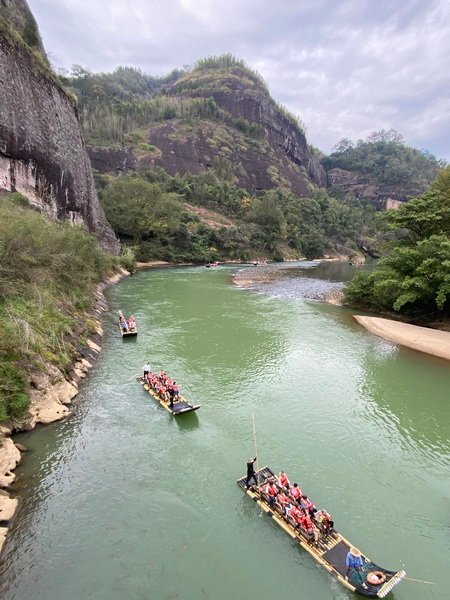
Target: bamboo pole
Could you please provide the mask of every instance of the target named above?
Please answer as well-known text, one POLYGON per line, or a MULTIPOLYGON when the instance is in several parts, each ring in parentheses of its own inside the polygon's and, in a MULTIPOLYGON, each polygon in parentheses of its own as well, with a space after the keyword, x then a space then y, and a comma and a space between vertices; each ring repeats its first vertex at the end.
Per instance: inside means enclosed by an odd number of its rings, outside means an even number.
POLYGON ((431 585, 436 585, 436 583, 434 582, 418 579, 415 579, 408 577, 404 576, 406 577, 403 577, 403 580, 406 580, 419 583, 431 585))
POLYGON ((257 488, 259 484, 258 474, 259 468, 259 462, 257 444, 256 432, 255 417, 254 412, 252 413, 253 427, 253 431, 254 449, 256 460, 256 474, 255 480, 256 478, 257 488))

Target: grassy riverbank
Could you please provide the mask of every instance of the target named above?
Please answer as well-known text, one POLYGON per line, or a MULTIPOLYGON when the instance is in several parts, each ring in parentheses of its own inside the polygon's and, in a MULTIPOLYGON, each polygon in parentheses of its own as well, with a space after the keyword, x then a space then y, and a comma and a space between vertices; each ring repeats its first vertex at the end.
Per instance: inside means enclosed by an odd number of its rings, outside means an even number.
POLYGON ((41 215, 27 207, 19 194, 13 194, 0 204, 0 349, 0 421, 9 418, 18 418, 26 411, 28 404, 27 389, 32 372, 46 371, 51 364, 66 373, 77 354, 77 349, 90 334, 95 324, 86 315, 93 302, 95 284, 113 270, 118 260, 102 251, 96 239, 81 228, 60 222, 51 222, 41 215))

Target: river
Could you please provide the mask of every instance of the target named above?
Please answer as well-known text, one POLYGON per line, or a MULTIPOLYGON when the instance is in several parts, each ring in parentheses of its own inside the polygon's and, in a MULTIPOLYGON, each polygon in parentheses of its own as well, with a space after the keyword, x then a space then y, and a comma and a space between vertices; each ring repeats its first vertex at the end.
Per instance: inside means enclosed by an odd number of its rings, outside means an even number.
MULTIPOLYGON (((434 586, 403 581, 391 595, 398 600, 447 599, 450 586, 448 559, 450 487, 448 474, 450 464, 449 365, 439 359, 397 347, 371 335, 353 321, 347 309, 304 300, 292 292, 292 282, 271 289, 243 290, 232 284, 231 277, 237 267, 152 269, 138 274, 107 290, 111 309, 104 317, 105 339, 101 355, 78 396, 74 415, 65 421, 16 437, 30 450, 19 469, 15 491, 23 500, 2 557, 0 592, 1 600, 225 600, 289 598, 320 600, 353 598, 247 498, 235 484, 253 450, 252 413, 256 421, 260 465, 286 470, 291 479, 299 482, 316 504, 332 513, 338 529, 374 561, 393 570, 405 567, 410 577, 434 581, 434 586), (188 398, 202 406, 199 412, 174 419, 150 398, 133 377, 147 359, 154 369, 165 368, 177 381, 188 398), (122 340, 117 331, 116 316, 119 309, 138 318, 139 334, 136 340, 122 340)), ((314 277, 329 276, 333 266, 317 267, 314 277)))

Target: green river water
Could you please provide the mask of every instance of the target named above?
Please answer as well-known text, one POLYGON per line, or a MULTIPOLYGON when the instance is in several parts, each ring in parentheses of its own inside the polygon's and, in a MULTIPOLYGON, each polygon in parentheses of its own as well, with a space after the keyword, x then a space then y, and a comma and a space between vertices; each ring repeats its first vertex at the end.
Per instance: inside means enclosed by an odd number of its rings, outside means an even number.
MULTIPOLYGON (((267 464, 275 470, 285 469, 292 480, 299 482, 316 504, 332 513, 338 529, 374 561, 390 569, 406 568, 408 576, 437 582, 432 586, 403 581, 390 596, 398 600, 441 599, 450 597, 449 549, 450 467, 450 369, 447 362, 397 347, 373 336, 354 323, 348 310, 298 298, 290 285, 266 289, 264 294, 237 288, 230 280, 237 267, 206 269, 201 267, 152 270, 140 273, 107 290, 112 310, 104 316, 105 339, 102 353, 78 397, 72 418, 16 438, 30 449, 19 469, 15 491, 22 501, 2 558, 0 592, 1 600, 224 600, 292 598, 327 600, 356 597, 342 587, 235 486, 236 479, 244 474, 246 459, 253 454, 252 412, 255 416, 260 466, 267 464), (147 358, 155 369, 165 368, 180 384, 185 395, 203 408, 176 420, 152 400, 134 378, 147 358), (116 330, 117 309, 138 317, 139 338, 123 341, 116 330)), ((319 267, 314 276, 329 276, 335 267, 319 267)))

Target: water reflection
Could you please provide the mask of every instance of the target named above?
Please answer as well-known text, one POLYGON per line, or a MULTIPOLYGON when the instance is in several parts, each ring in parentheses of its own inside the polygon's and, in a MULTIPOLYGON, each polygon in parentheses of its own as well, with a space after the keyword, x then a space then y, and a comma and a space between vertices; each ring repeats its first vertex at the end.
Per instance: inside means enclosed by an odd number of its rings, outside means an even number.
POLYGON ((434 360, 430 357, 404 351, 382 341, 377 346, 370 345, 365 352, 362 362, 364 374, 361 380, 361 393, 372 401, 373 411, 368 413, 368 417, 383 423, 389 428, 395 428, 400 434, 406 448, 416 445, 428 456, 432 457, 442 465, 450 465, 450 420, 448 408, 448 392, 450 388, 450 376, 448 366, 434 360))

